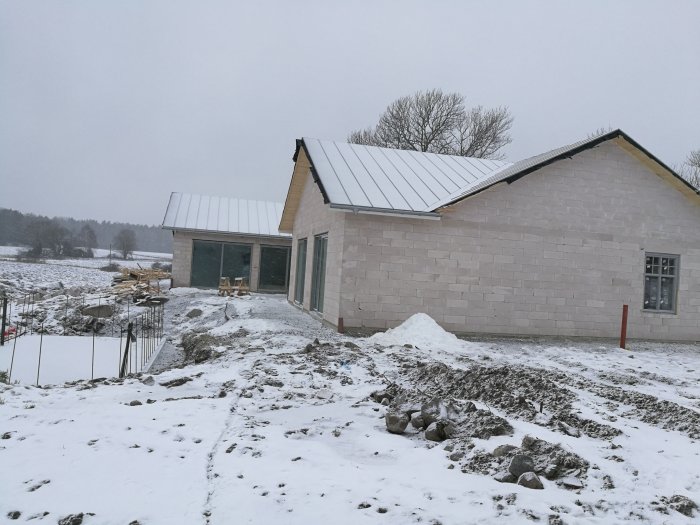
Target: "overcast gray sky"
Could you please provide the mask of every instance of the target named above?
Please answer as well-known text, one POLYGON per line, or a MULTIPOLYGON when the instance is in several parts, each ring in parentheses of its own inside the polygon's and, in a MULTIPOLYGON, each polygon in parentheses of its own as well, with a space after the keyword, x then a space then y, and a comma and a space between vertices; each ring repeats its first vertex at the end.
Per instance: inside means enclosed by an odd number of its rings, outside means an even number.
POLYGON ((700 1, 432 1, 184 1, 56 1, 0 0, 0 206, 42 214, 160 224, 170 191, 179 191, 284 201, 291 171, 295 138, 305 136, 344 141, 349 131, 375 123, 379 114, 396 97, 435 87, 464 94, 470 105, 509 105, 515 119, 507 160, 516 160, 577 140, 600 127, 620 127, 670 165, 681 163, 689 151, 700 147, 700 1))

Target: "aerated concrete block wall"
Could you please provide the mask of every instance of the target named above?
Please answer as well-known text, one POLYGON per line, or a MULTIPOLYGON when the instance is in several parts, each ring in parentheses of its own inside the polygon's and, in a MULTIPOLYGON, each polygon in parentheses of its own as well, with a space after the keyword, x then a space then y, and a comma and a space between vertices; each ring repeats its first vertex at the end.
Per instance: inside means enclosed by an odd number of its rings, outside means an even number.
POLYGON ((244 244, 252 245, 251 264, 250 287, 252 291, 257 291, 258 287, 260 256, 260 246, 290 246, 292 239, 275 237, 244 235, 203 233, 184 231, 175 231, 173 238, 173 256, 172 279, 174 287, 189 287, 191 275, 193 240, 198 240, 244 244))
POLYGON ((463 333, 479 333, 603 337, 619 337, 622 304, 629 304, 628 337, 671 340, 700 340, 700 207, 614 143, 607 143, 534 172, 509 185, 502 184, 447 209, 440 221, 345 214, 339 315, 346 326, 383 329, 397 325, 415 312, 426 312, 448 330, 463 333), (645 251, 681 255, 677 314, 643 312, 645 251))
POLYGON ((330 210, 328 206, 324 204, 322 195, 311 175, 307 172, 304 189, 294 221, 289 293, 288 298, 290 302, 294 303, 298 240, 307 238, 307 250, 304 295, 302 309, 309 311, 311 307, 311 293, 313 269, 314 236, 328 232, 327 258, 323 314, 319 314, 322 319, 335 326, 338 322, 340 302, 340 284, 342 264, 344 229, 345 214, 330 210))

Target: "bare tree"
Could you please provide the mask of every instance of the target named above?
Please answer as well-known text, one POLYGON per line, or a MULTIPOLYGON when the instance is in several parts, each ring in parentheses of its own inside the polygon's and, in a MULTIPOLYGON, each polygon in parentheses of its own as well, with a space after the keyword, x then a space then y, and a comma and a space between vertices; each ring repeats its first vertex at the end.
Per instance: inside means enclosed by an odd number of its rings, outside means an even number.
POLYGON ((606 134, 612 131, 613 131, 613 129, 610 125, 606 127, 601 127, 597 128, 594 132, 588 134, 587 139, 592 139, 606 134))
POLYGON ((348 142, 377 146, 483 158, 502 158, 501 149, 512 141, 509 132, 514 119, 506 107, 488 109, 481 106, 466 109, 463 95, 456 93, 443 93, 439 88, 399 98, 387 107, 376 126, 352 132, 348 138, 348 142))
POLYGON ((135 235, 134 231, 130 229, 123 229, 115 236, 114 241, 115 247, 117 251, 121 252, 123 259, 127 259, 128 256, 132 254, 135 247, 136 242, 135 235))
POLYGON ((687 157, 684 163, 677 170, 680 175, 696 188, 700 189, 700 149, 691 152, 687 157))

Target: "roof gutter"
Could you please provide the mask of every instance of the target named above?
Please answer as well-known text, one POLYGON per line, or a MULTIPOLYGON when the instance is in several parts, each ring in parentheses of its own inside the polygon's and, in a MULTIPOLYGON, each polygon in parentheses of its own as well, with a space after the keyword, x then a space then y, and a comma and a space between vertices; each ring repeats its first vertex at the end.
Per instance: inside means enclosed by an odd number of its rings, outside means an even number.
POLYGON ((425 212, 409 210, 401 210, 369 207, 330 203, 329 208, 337 210, 357 214, 361 214, 387 216, 402 216, 408 218, 415 218, 431 220, 441 220, 441 215, 436 212, 425 212))
POLYGON ((161 225, 161 229, 167 230, 197 234, 202 234, 221 235, 241 237, 278 239, 291 240, 291 236, 290 235, 246 233, 238 232, 225 231, 211 230, 188 228, 165 225, 161 225))

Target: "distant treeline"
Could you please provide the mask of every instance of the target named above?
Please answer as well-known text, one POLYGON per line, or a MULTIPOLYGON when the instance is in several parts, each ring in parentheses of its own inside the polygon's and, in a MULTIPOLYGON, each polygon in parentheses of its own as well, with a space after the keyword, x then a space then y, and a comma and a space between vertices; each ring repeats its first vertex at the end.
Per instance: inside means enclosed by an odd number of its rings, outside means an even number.
POLYGON ((144 251, 168 253, 172 252, 172 235, 170 231, 164 230, 157 226, 151 226, 116 222, 88 220, 80 220, 58 217, 52 218, 0 208, 0 245, 17 246, 31 246, 36 242, 37 230, 43 231, 47 230, 59 231, 73 238, 73 242, 78 246, 89 245, 93 242, 80 242, 87 232, 94 232, 94 246, 86 246, 108 249, 111 243, 114 250, 115 239, 122 230, 130 230, 134 232, 135 244, 133 249, 137 251, 144 251))

